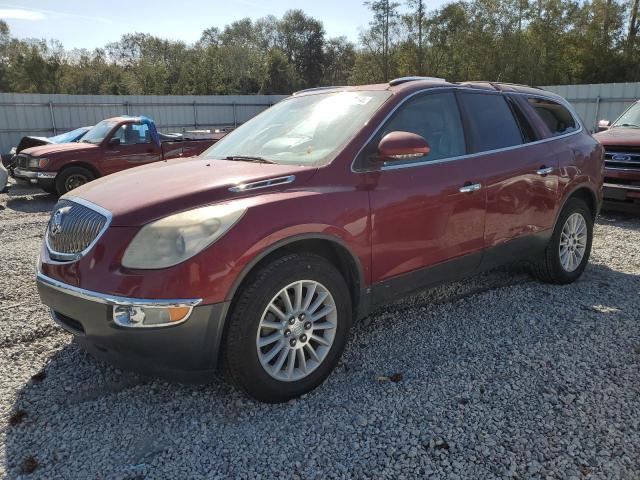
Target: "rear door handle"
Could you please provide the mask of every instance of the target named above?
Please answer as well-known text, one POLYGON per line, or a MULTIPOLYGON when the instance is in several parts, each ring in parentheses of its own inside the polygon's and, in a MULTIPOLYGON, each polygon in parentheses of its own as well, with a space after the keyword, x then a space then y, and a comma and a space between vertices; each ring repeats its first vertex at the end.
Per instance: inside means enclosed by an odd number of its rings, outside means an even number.
POLYGON ((459 188, 459 192, 462 193, 471 193, 477 191, 481 189, 481 184, 477 183, 478 184, 467 184, 459 188))
POLYGON ((544 176, 552 173, 553 171, 553 167, 548 167, 542 166, 544 167, 541 167, 535 172, 539 175, 544 176))

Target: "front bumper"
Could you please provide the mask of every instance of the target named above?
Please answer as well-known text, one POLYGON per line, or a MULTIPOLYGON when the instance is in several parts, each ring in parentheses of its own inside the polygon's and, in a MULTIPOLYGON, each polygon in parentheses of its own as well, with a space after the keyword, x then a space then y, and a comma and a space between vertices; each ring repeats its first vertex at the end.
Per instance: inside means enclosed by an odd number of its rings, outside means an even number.
POLYGON ((170 304, 174 300, 154 300, 119 297, 85 290, 57 281, 38 272, 37 286, 41 301, 51 309, 54 321, 72 334, 80 345, 96 357, 123 369, 182 382, 204 382, 212 380, 217 363, 218 354, 228 303, 195 306, 187 320, 176 325, 160 327, 133 328, 119 326, 113 320, 113 307, 119 305, 144 305, 157 302, 170 304))
POLYGON ((640 186, 610 183, 605 183, 603 186, 603 195, 605 200, 615 200, 619 201, 634 200, 640 200, 640 186))
POLYGON ((20 178, 28 180, 47 179, 56 179, 57 172, 36 171, 32 170, 28 170, 18 167, 14 168, 14 175, 16 178, 20 178))

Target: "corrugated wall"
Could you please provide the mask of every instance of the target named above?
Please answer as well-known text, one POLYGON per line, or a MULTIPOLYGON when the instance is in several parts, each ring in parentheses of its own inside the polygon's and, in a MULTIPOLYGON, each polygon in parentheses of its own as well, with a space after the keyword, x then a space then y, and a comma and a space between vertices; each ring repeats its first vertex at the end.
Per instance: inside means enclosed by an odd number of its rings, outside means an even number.
POLYGON ((155 120, 160 130, 165 132, 180 131, 184 128, 188 129, 214 127, 241 124, 284 97, 280 95, 197 96, 128 96, 104 95, 24 94, 0 93, 0 153, 5 154, 25 135, 42 136, 49 136, 71 130, 81 126, 92 125, 105 118, 124 114, 137 115, 145 115, 155 120))
POLYGON ((640 99, 640 83, 616 83, 610 84, 565 85, 559 86, 546 86, 542 88, 555 92, 570 101, 582 118, 588 128, 594 129, 600 119, 614 120, 629 106, 636 100, 640 99))
MULTIPOLYGON (((160 130, 166 132, 179 131, 183 128, 201 128, 240 124, 285 97, 280 95, 262 96, 258 95, 218 96, 127 96, 105 95, 57 95, 0 93, 0 153, 5 154, 25 135, 50 136, 82 126, 95 124, 104 118, 124 114, 149 116, 155 120, 160 130)), ((561 95, 573 104, 589 129, 594 129, 599 119, 615 120, 633 101, 640 98, 640 83, 619 83, 611 84, 567 85, 541 87, 561 95)))

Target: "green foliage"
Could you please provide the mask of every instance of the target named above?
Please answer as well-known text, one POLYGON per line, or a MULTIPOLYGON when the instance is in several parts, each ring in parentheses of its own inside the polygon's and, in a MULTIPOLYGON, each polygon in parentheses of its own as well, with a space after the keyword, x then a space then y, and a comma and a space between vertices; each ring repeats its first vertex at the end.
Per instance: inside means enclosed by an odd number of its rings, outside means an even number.
POLYGON ((358 84, 380 82, 403 75, 428 75, 442 77, 452 81, 482 79, 538 85, 553 84, 640 81, 640 40, 638 36, 638 0, 454 0, 434 11, 427 11, 425 0, 373 0, 365 2, 372 14, 368 27, 362 31, 358 47, 344 37, 327 38, 322 23, 299 10, 289 10, 281 19, 269 16, 256 20, 242 19, 222 28, 210 27, 203 32, 199 41, 192 45, 140 33, 129 34, 101 49, 67 51, 56 41, 14 39, 6 22, 0 20, 0 91, 87 94, 216 94, 289 93, 297 89, 326 85, 358 84))

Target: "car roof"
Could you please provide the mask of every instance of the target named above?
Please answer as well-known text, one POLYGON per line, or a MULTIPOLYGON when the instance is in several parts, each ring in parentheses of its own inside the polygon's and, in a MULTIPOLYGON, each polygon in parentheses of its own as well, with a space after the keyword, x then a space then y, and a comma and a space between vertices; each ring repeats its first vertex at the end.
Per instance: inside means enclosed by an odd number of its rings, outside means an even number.
POLYGON ((294 96, 312 95, 319 93, 331 93, 341 91, 374 91, 387 90, 397 93, 407 94, 417 91, 432 88, 452 87, 499 92, 527 94, 530 95, 541 95, 552 98, 562 99, 562 97, 552 92, 533 86, 524 85, 501 82, 481 81, 449 82, 444 79, 433 77, 402 77, 386 83, 352 86, 331 86, 312 88, 295 92, 294 96))

